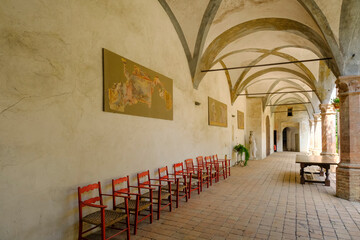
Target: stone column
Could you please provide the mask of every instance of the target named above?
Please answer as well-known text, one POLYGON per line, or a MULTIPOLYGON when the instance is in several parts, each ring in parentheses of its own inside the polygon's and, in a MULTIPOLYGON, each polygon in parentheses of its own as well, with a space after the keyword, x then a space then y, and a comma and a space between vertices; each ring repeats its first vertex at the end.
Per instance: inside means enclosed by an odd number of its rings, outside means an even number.
POLYGON ((310 135, 309 134, 310 138, 309 136, 310 140, 309 147, 309 152, 312 153, 314 149, 314 121, 313 119, 309 119, 310 135))
POLYGON ((336 150, 336 130, 335 126, 336 118, 336 111, 333 105, 331 104, 320 104, 321 114, 322 136, 322 150, 321 155, 337 155, 336 150))
POLYGON ((342 76, 337 79, 336 83, 339 91, 340 105, 340 145, 340 162, 337 169, 336 180, 336 195, 341 198, 360 201, 360 76, 342 76))
POLYGON ((321 135, 321 115, 319 114, 314 114, 314 144, 313 155, 320 155, 321 151, 321 144, 322 146, 321 135))

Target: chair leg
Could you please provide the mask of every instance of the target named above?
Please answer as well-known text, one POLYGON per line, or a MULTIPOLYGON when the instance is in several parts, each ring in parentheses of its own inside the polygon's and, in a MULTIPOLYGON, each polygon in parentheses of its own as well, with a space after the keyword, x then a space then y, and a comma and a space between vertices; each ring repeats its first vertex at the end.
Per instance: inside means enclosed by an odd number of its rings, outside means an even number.
POLYGON ((137 209, 135 213, 134 229, 134 235, 138 234, 137 233, 137 229, 138 219, 138 215, 139 213, 137 209))
POLYGON ((129 215, 129 213, 127 219, 126 217, 127 227, 127 240, 130 240, 130 221, 129 217, 130 219, 129 215))
POLYGON ((172 195, 170 192, 170 195, 168 199, 169 201, 169 210, 171 213, 172 209, 172 195))
POLYGON ((153 220, 153 203, 151 203, 150 208, 150 224, 152 224, 153 220))
POLYGON ((78 239, 81 240, 82 240, 82 221, 80 221, 79 224, 79 235, 78 239))
POLYGON ((177 189, 176 192, 176 208, 180 207, 179 206, 179 197, 180 193, 179 195, 179 189, 177 189))
POLYGON ((158 199, 158 203, 157 216, 157 220, 161 219, 160 218, 161 203, 161 199, 162 198, 158 199))

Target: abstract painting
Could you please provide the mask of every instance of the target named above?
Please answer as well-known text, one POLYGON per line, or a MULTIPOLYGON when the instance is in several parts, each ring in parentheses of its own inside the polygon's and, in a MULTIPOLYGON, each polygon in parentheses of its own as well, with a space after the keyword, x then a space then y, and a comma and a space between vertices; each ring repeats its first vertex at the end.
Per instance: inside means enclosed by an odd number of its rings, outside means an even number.
POLYGON ((103 108, 105 112, 110 112, 161 119, 172 120, 173 118, 173 81, 169 78, 158 73, 106 49, 103 49, 103 108))
POLYGON ((209 125, 224 127, 227 127, 227 105, 223 103, 209 97, 208 98, 208 115, 209 125))

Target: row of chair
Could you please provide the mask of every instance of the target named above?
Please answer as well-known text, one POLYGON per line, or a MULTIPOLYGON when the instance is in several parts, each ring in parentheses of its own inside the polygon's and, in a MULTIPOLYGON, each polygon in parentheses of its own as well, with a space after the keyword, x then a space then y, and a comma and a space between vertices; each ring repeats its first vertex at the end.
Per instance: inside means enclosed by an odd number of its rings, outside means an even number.
POLYGON ((213 182, 218 182, 220 177, 227 178, 230 174, 230 161, 225 154, 225 159, 218 159, 217 155, 213 155, 204 157, 200 156, 196 158, 197 164, 195 167, 193 159, 185 159, 185 168, 182 162, 173 164, 173 173, 170 174, 167 166, 158 169, 158 178, 151 178, 149 170, 137 174, 137 186, 130 185, 129 176, 118 178, 112 180, 112 194, 103 194, 101 190, 101 182, 88 185, 84 187, 78 187, 79 217, 79 240, 85 239, 84 234, 88 233, 96 228, 101 227, 101 239, 106 240, 114 237, 124 232, 127 232, 127 239, 130 239, 130 225, 134 225, 134 234, 137 234, 137 224, 149 218, 151 224, 153 220, 153 206, 156 205, 157 219, 160 219, 161 210, 168 207, 170 212, 172 211, 172 203, 174 200, 178 209, 180 199, 185 198, 186 203, 191 197, 191 192, 196 191, 200 194, 203 189, 203 185, 212 186, 213 182), (103 196, 112 197, 112 210, 108 210, 103 201, 103 196), (117 230, 111 237, 106 238, 106 227, 117 230), (94 208, 98 210, 85 215, 83 207, 94 208), (84 231, 84 223, 93 225, 84 231), (130 214, 134 215, 134 221, 130 224, 130 214))

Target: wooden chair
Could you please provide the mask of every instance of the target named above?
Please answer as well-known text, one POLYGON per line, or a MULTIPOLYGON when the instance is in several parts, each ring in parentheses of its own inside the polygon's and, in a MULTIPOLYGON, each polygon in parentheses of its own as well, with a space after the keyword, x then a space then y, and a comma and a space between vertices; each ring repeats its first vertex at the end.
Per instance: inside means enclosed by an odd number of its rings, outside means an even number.
POLYGON ((226 171, 224 161, 219 161, 217 155, 212 155, 212 160, 213 166, 214 166, 217 173, 217 181, 219 181, 221 176, 223 176, 224 179, 226 179, 226 171))
POLYGON ((103 204, 103 196, 114 196, 109 194, 102 194, 101 190, 101 186, 100 182, 86 186, 82 187, 78 187, 78 193, 79 215, 79 240, 86 239, 83 234, 90 232, 90 231, 99 227, 101 228, 101 239, 106 240, 110 239, 126 231, 128 240, 130 239, 129 211, 128 206, 128 196, 115 196, 124 199, 125 212, 120 212, 112 210, 106 210, 107 206, 103 204), (114 234, 106 239, 106 228, 109 228, 119 230, 114 234), (98 210, 83 216, 83 208, 84 208, 95 209, 98 210), (124 219, 126 228, 119 228, 114 225, 121 223, 124 219), (87 223, 93 226, 84 231, 83 228, 83 223, 87 223), (100 202, 100 204, 95 204, 96 202, 100 202))
POLYGON ((211 156, 205 156, 204 160, 206 167, 210 168, 209 169, 210 181, 210 185, 211 187, 214 179, 216 183, 217 181, 217 171, 215 170, 215 166, 213 165, 211 160, 211 156))
MULTIPOLYGON (((158 172, 160 184, 162 184, 162 180, 172 180, 175 182, 171 184, 171 190, 174 197, 175 195, 176 208, 180 207, 179 206, 179 200, 183 198, 185 198, 187 203, 188 199, 188 193, 186 181, 186 177, 178 177, 174 174, 169 174, 168 168, 166 165, 165 167, 159 168, 158 167, 158 172), (182 193, 184 194, 179 194, 182 193)), ((169 187, 164 187, 165 190, 169 187)))
MULTIPOLYGON (((148 170, 141 173, 138 173, 137 176, 138 186, 141 187, 147 186, 151 188, 155 188, 155 190, 157 186, 157 190, 153 191, 153 199, 157 201, 157 218, 159 221, 160 217, 160 211, 166 207, 169 206, 169 210, 171 213, 172 209, 172 200, 171 187, 171 183, 174 181, 162 179, 162 182, 167 182, 168 187, 158 184, 154 184, 153 181, 155 181, 159 182, 159 179, 151 179, 149 170, 148 170), (163 200, 168 200, 168 203, 163 203, 163 200)), ((143 194, 141 194, 141 190, 139 187, 139 193, 141 196, 141 198, 150 198, 150 192, 147 192, 143 194)))
POLYGON ((226 170, 225 169, 226 178, 231 175, 230 169, 231 167, 231 159, 228 159, 226 154, 224 159, 219 159, 218 158, 217 154, 213 155, 217 158, 219 162, 222 161, 224 162, 224 166, 226 170))
POLYGON ((200 181, 197 180, 192 178, 192 173, 188 173, 184 168, 182 161, 181 163, 177 163, 173 165, 173 174, 177 177, 183 177, 187 184, 188 188, 188 199, 192 198, 191 197, 191 192, 197 190, 199 195, 200 193, 200 181))
POLYGON ((148 218, 150 219, 150 223, 152 223, 153 217, 153 198, 152 200, 153 192, 152 194, 153 189, 149 187, 130 186, 129 176, 125 177, 112 180, 113 204, 114 210, 118 209, 122 209, 126 208, 124 202, 118 204, 116 200, 116 196, 128 196, 129 198, 128 203, 129 213, 134 215, 134 223, 130 225, 134 225, 134 234, 137 235, 137 225, 141 222, 148 218), (135 188, 137 189, 141 188, 146 189, 150 191, 150 196, 149 201, 140 200, 140 194, 131 192, 131 188, 135 188), (149 211, 149 214, 143 214, 144 211, 149 211), (139 219, 139 216, 143 217, 139 219))
POLYGON ((211 174, 210 169, 206 164, 204 160, 203 156, 198 156, 197 158, 196 156, 197 164, 197 169, 198 167, 200 172, 201 170, 202 174, 202 184, 206 183, 205 182, 206 180, 207 186, 208 189, 210 187, 208 186, 213 184, 210 182, 211 174))
POLYGON ((185 161, 186 169, 188 173, 192 173, 192 179, 198 179, 196 180, 200 182, 200 191, 202 191, 202 188, 205 181, 207 181, 207 182, 207 187, 209 187, 209 181, 206 180, 208 179, 208 176, 205 174, 203 174, 202 169, 194 166, 193 161, 193 159, 186 159, 185 161))

